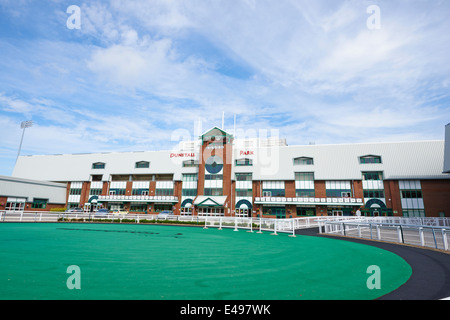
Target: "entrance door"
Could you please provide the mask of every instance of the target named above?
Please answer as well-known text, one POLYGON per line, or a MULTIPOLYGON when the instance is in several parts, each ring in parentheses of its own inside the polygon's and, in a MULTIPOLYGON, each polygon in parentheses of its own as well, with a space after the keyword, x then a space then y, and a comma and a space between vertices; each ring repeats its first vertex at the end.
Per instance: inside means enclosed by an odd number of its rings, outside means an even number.
POLYGON ((249 209, 236 209, 236 216, 241 217, 248 217, 248 215, 249 209))
POLYGON ((333 210, 332 213, 333 216, 343 216, 343 211, 341 210, 333 210))
POLYGON ((286 212, 285 208, 279 207, 281 208, 274 208, 273 210, 273 214, 275 214, 277 219, 282 219, 286 218, 286 212))

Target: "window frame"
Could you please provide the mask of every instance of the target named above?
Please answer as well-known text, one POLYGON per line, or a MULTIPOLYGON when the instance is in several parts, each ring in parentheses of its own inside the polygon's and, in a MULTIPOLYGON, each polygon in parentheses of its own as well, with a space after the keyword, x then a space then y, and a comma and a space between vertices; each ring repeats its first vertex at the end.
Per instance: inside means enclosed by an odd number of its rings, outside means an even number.
POLYGON ((150 162, 148 161, 139 161, 135 163, 135 168, 138 169, 148 169, 150 166, 150 162), (145 166, 142 166, 143 165, 145 166))
POLYGON ((364 156, 357 157, 359 158, 359 164, 382 164, 382 157, 378 155, 366 155, 364 156), (372 161, 366 161, 370 159, 374 160, 372 161), (375 161, 375 160, 379 160, 380 161, 375 161))
POLYGON ((314 159, 313 157, 309 157, 303 156, 301 157, 293 158, 293 165, 314 165, 314 159))
POLYGON ((106 163, 102 162, 94 162, 96 163, 92 163, 92 169, 94 170, 98 170, 105 169, 106 165, 106 163))

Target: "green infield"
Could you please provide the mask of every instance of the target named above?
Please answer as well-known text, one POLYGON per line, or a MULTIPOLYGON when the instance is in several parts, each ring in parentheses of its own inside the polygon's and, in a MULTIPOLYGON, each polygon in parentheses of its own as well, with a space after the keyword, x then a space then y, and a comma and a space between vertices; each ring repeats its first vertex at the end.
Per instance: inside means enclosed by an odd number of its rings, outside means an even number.
POLYGON ((231 229, 224 229, 152 225, 117 224, 47 223, 1 223, 0 228, 0 299, 75 299, 224 300, 353 299, 374 299, 394 290, 407 281, 412 273, 411 267, 400 257, 390 252, 374 247, 341 240, 303 236, 293 238, 281 233, 277 235, 250 233, 243 230, 236 232, 231 229))

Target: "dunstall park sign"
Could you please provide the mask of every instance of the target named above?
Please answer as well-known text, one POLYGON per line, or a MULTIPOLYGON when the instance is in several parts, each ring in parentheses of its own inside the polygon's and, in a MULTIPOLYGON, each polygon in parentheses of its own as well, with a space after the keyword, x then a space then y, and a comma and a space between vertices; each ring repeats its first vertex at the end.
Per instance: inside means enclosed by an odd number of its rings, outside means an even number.
POLYGON ((195 157, 195 153, 171 153, 170 156, 170 158, 178 158, 191 157, 189 158, 195 157))

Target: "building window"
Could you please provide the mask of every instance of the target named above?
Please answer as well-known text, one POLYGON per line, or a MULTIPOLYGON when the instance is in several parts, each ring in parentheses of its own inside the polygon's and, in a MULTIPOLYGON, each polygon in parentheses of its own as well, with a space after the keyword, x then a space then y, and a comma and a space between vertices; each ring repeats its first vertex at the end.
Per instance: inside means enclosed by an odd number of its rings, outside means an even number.
POLYGON ((367 155, 369 156, 363 156, 359 157, 359 160, 360 164, 368 164, 381 163, 381 156, 367 155))
POLYGON ((22 211, 24 210, 25 202, 17 202, 9 201, 6 203, 5 210, 10 211, 22 211))
POLYGON ((45 209, 47 204, 48 199, 34 199, 32 204, 32 208, 35 209, 45 209))
POLYGON ((298 181, 314 181, 314 173, 312 172, 305 172, 307 173, 301 172, 296 172, 295 175, 295 180, 298 181))
POLYGON ((399 189, 400 191, 403 216, 408 217, 421 217, 425 216, 423 194, 420 181, 418 180, 399 180, 399 189))
POLYGON ((295 180, 296 196, 299 197, 315 197, 314 182, 314 173, 312 172, 296 172, 295 175, 295 180))
POLYGON ((313 189, 296 189, 296 197, 315 197, 315 190, 313 189))
POLYGON ((285 197, 285 189, 263 189, 263 196, 278 197, 285 197), (268 195, 265 195, 266 194, 268 195))
POLYGON ((294 165, 313 165, 314 163, 313 158, 305 157, 299 157, 294 159, 293 158, 294 165))
POLYGON ((239 159, 235 160, 235 165, 238 166, 251 166, 253 165, 253 161, 252 159, 244 158, 243 159, 239 159))
POLYGON ((351 190, 349 189, 333 189, 331 190, 326 190, 326 197, 334 197, 343 198, 347 198, 351 197, 351 190))
POLYGON ((157 196, 172 196, 173 194, 173 189, 156 189, 155 194, 157 196))
POLYGON ((236 173, 236 181, 252 181, 252 173, 236 173))
POLYGON ((422 195, 422 191, 420 190, 401 190, 401 198, 408 199, 416 199, 423 198, 422 195))
POLYGON ((385 197, 384 190, 365 190, 363 191, 364 195, 364 198, 383 198, 385 197))
POLYGON ((373 171, 375 172, 362 172, 363 180, 383 180, 383 172, 379 172, 373 171))
POLYGON ((262 192, 264 197, 285 197, 285 186, 284 181, 263 181, 262 184, 262 192))
POLYGON ((79 207, 79 204, 78 203, 70 202, 67 204, 67 209, 75 208, 79 207))
POLYGON ((149 189, 145 188, 139 188, 135 189, 132 189, 132 195, 149 195, 149 189))
POLYGON ((109 194, 112 195, 125 195, 126 193, 126 189, 122 189, 117 188, 113 189, 110 189, 109 194))
POLYGON ((198 180, 197 175, 198 174, 183 174, 182 179, 183 182, 193 181, 197 181, 198 180))
POLYGON ((221 174, 205 174, 205 180, 223 180, 223 175, 221 174))
POLYGON ((92 169, 105 169, 105 163, 97 162, 98 163, 93 163, 92 165, 92 169))
POLYGON ((333 197, 342 198, 351 197, 352 195, 351 186, 350 181, 326 181, 326 197, 333 197))
POLYGON ((198 175, 196 174, 183 174, 182 177, 183 184, 182 185, 182 196, 191 197, 195 197, 197 194, 197 185, 198 175))
POLYGON ((236 197, 252 197, 253 194, 252 189, 240 189, 236 190, 236 197))
POLYGON ((188 161, 183 161, 183 162, 182 166, 185 167, 198 167, 198 162, 194 160, 186 160, 188 161))
POLYGON ((172 211, 172 209, 173 205, 167 204, 155 204, 154 206, 154 210, 155 212, 168 211, 172 211))
POLYGON ((139 161, 141 162, 136 162, 135 164, 135 168, 149 168, 150 162, 144 161, 139 161))
POLYGON ((146 212, 147 210, 147 204, 131 204, 130 207, 130 211, 133 212, 146 212))
POLYGON ((221 188, 205 188, 204 191, 204 195, 207 196, 222 196, 223 194, 223 189, 221 188))
POLYGON ((91 196, 96 195, 101 195, 102 193, 102 189, 98 188, 93 188, 91 189, 90 190, 90 194, 91 196))
POLYGON ((182 196, 191 197, 195 197, 197 194, 197 190, 195 189, 182 189, 182 196))
POLYGON ((82 189, 80 188, 72 188, 74 189, 70 189, 69 194, 72 195, 81 195, 82 189))

